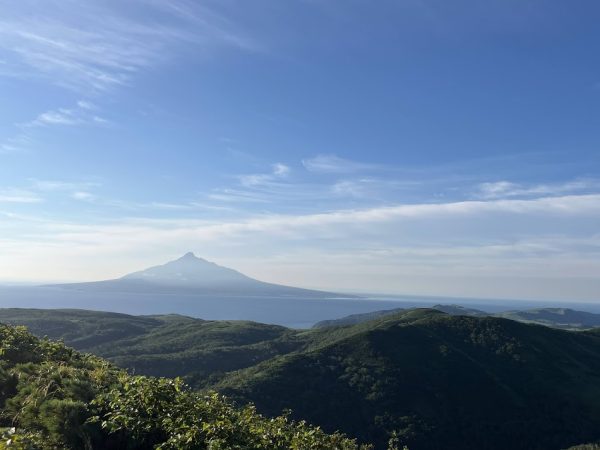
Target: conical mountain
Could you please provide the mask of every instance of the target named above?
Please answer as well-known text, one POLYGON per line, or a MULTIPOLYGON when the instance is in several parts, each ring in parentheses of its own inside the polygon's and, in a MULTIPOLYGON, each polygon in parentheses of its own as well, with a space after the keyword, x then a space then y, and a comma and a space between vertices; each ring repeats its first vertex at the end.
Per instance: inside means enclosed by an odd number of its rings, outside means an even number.
POLYGON ((221 266, 196 256, 191 251, 178 259, 129 274, 117 279, 92 282, 52 285, 56 287, 86 291, 138 293, 142 294, 159 293, 197 295, 248 297, 328 298, 351 297, 351 296, 286 286, 263 282, 249 277, 235 270, 221 266))
POLYGON ((154 283, 167 284, 198 285, 196 286, 211 285, 216 285, 224 283, 229 283, 250 282, 254 280, 235 270, 217 265, 217 264, 195 256, 193 252, 189 252, 180 258, 162 265, 156 266, 126 275, 121 279, 128 280, 143 280, 154 283))

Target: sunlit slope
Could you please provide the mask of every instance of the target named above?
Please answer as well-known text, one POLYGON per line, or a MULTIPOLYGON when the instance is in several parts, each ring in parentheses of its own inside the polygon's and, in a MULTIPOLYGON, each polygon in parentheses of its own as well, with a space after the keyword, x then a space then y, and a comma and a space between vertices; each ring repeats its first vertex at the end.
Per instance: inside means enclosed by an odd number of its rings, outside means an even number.
POLYGON ((61 343, 37 339, 23 328, 0 325, 0 443, 0 448, 23 450, 48 449, 82 449, 97 450, 120 449, 261 449, 268 450, 299 449, 321 449, 360 450, 355 442, 338 434, 328 435, 317 429, 302 423, 291 423, 286 417, 270 418, 260 417, 252 407, 237 408, 216 394, 206 395, 194 392, 177 379, 131 376, 97 357, 79 353, 61 343))
POLYGON ((266 359, 304 347, 306 339, 297 336, 298 332, 280 326, 244 321, 209 321, 176 315, 154 316, 133 316, 122 314, 75 310, 0 309, 0 322, 16 325, 25 325, 34 334, 61 340, 77 349, 104 357, 116 364, 138 374, 161 376, 181 376, 195 386, 203 386, 209 378, 214 379, 229 371, 251 366, 266 359))

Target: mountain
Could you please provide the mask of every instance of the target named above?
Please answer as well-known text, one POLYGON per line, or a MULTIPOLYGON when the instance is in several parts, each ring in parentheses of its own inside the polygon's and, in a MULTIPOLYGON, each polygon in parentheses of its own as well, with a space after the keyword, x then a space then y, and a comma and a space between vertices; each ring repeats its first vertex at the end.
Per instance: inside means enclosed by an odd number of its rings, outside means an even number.
POLYGON ((574 332, 521 323, 503 318, 450 315, 434 309, 405 310, 353 325, 305 330, 241 321, 209 321, 176 315, 142 316, 75 310, 13 310, 0 310, 0 322, 26 325, 37 334, 60 338, 83 351, 106 357, 111 361, 140 375, 181 376, 196 388, 216 390, 231 397, 239 404, 254 402, 261 413, 274 417, 290 407, 293 419, 305 419, 329 432, 340 430, 383 449, 392 431, 412 450, 429 449, 561 449, 600 438, 600 330, 574 332))
POLYGON ((373 442, 381 449, 392 431, 412 450, 433 449, 561 449, 584 442, 594 442, 600 439, 600 334, 593 332, 572 332, 491 317, 451 316, 435 310, 422 309, 397 313, 353 326, 312 330, 314 342, 307 349, 278 357, 229 375, 215 387, 241 403, 252 401, 260 411, 268 415, 277 414, 289 408, 293 411, 292 417, 320 425, 325 430, 352 431, 360 440, 373 442))
MULTIPOLYGON (((484 311, 452 304, 437 304, 430 308, 452 315, 479 317, 500 317, 526 323, 537 324, 557 328, 575 330, 585 330, 600 327, 600 314, 574 310, 566 308, 541 308, 522 311, 518 310, 495 313, 488 313, 484 311)), ((312 328, 335 327, 346 326, 370 321, 376 318, 396 314, 406 309, 398 308, 397 309, 383 310, 351 315, 336 319, 321 321, 316 323, 312 328)))
POLYGON ((104 292, 141 293, 175 293, 197 295, 252 297, 335 298, 355 296, 285 286, 263 282, 249 277, 232 269, 224 267, 197 257, 190 252, 178 259, 164 264, 126 275, 118 279, 89 282, 51 285, 54 287, 74 290, 104 292))
POLYGON ((369 321, 381 317, 398 313, 407 310, 404 308, 395 308, 393 309, 376 311, 358 314, 353 314, 337 319, 333 319, 320 321, 314 324, 312 328, 321 328, 345 326, 353 325, 369 321))
MULTIPOLYGON (((341 318, 321 321, 316 323, 313 328, 338 327, 358 324, 370 321, 378 318, 397 314, 406 311, 406 308, 395 308, 393 309, 376 311, 365 313, 349 315, 341 318)), ((482 317, 491 315, 485 312, 475 309, 468 308, 458 305, 443 305, 439 304, 432 307, 434 309, 450 315, 465 315, 469 316, 482 317)), ((519 320, 515 318, 514 320, 519 320)))
POLYGON ((225 284, 242 284, 256 281, 232 269, 220 266, 214 263, 197 257, 190 251, 180 258, 162 265, 151 267, 147 269, 129 274, 121 278, 121 280, 143 280, 154 284, 167 285, 176 285, 196 287, 202 287, 219 286, 225 284))
POLYGON ((449 304, 437 304, 431 308, 452 315, 462 315, 478 317, 482 317, 492 315, 488 313, 477 309, 464 307, 459 305, 449 304))

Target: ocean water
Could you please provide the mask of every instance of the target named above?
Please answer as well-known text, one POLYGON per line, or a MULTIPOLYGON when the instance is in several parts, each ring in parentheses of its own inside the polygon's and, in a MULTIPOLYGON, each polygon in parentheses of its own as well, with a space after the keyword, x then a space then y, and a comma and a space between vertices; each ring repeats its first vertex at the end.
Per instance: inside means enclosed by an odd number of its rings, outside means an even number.
POLYGON ((510 300, 495 300, 408 296, 366 296, 362 298, 343 299, 277 298, 222 297, 191 295, 112 293, 88 292, 42 287, 0 287, 0 308, 42 308, 46 309, 65 308, 83 309, 116 312, 137 315, 169 314, 174 313, 210 320, 248 320, 281 325, 294 328, 308 328, 318 321, 339 318, 349 315, 396 308, 430 307, 436 304, 456 304, 489 312, 546 307, 566 307, 586 311, 600 313, 600 303, 522 301, 510 300))

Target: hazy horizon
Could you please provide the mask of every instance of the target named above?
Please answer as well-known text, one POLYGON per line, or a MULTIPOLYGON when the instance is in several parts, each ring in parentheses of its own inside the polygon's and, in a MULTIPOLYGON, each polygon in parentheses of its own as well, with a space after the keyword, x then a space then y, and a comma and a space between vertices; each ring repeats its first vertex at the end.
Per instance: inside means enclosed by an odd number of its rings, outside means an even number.
POLYGON ((172 260, 188 251, 266 282, 330 291, 469 298, 580 301, 600 301, 600 137, 597 120, 600 110, 600 61, 592 57, 600 37, 600 4, 577 9, 559 1, 511 2, 492 0, 483 8, 473 1, 306 2, 174 1, 37 2, 0 0, 0 99, 0 284, 106 280, 172 260))
MULTIPOLYGON (((293 287, 328 291, 343 294, 350 294, 368 298, 403 302, 408 299, 425 303, 440 301, 447 303, 455 300, 457 304, 462 304, 481 301, 485 302, 489 301, 491 305, 501 305, 506 302, 523 302, 527 304, 531 302, 549 306, 569 305, 569 303, 582 305, 587 303, 600 305, 596 297, 589 299, 562 298, 558 296, 542 297, 503 297, 467 295, 440 295, 399 291, 395 292, 387 291, 372 291, 361 289, 342 289, 334 287, 305 286, 297 285, 293 287)), ((34 280, 26 281, 0 281, 0 287, 37 287, 56 284, 103 281, 107 280, 120 279, 135 272, 139 269, 147 269, 155 266, 151 265, 143 268, 138 268, 132 272, 124 273, 112 278, 77 280, 54 280, 38 281, 34 280)), ((155 265, 159 266, 182 257, 184 255, 180 255, 168 261, 164 261, 155 265)), ((269 280, 256 279, 260 281, 273 282, 269 280)), ((233 266, 227 268, 236 270, 233 266)), ((213 263, 218 264, 214 261, 207 261, 213 263)))

